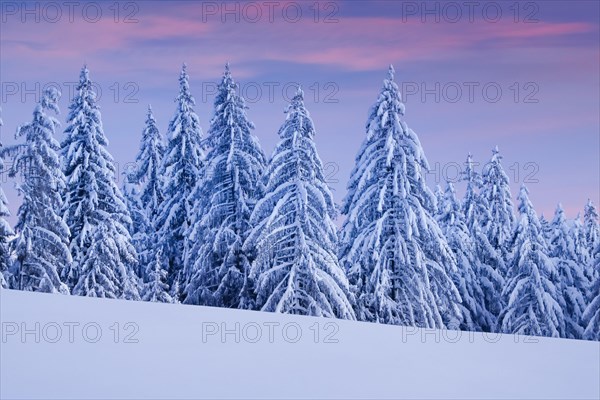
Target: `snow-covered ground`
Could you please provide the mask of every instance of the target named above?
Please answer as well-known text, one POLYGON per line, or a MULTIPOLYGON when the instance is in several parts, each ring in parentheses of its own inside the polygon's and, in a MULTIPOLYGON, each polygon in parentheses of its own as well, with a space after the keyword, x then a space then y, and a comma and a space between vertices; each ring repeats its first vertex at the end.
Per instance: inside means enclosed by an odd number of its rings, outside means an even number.
POLYGON ((1 398, 103 398, 479 398, 598 399, 600 395, 600 343, 582 341, 430 330, 246 311, 190 306, 109 300, 0 290, 0 310, 2 326, 0 388, 1 398))

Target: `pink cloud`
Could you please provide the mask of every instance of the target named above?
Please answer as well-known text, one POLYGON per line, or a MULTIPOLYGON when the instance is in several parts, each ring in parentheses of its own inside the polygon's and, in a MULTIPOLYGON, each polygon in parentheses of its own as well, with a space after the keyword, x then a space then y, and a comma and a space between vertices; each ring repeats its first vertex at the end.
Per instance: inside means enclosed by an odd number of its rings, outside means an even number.
POLYGON ((343 18, 339 23, 320 27, 309 26, 309 22, 289 28, 292 35, 301 34, 306 42, 312 45, 291 52, 274 45, 265 54, 265 58, 283 61, 300 61, 304 63, 342 66, 352 70, 370 70, 381 67, 391 60, 429 60, 459 57, 464 51, 485 42, 487 48, 498 48, 511 49, 515 47, 515 40, 520 40, 522 46, 527 47, 529 40, 534 38, 545 39, 593 31, 596 27, 585 23, 559 23, 515 24, 511 22, 492 24, 464 24, 451 31, 445 24, 424 24, 417 20, 413 20, 403 23, 391 18, 343 18), (495 39, 496 43, 490 44, 495 39))
POLYGON ((79 20, 73 23, 41 24, 24 24, 14 21, 3 27, 3 46, 7 54, 22 59, 58 58, 76 61, 102 52, 123 50, 145 60, 146 65, 164 64, 164 55, 180 59, 189 54, 190 48, 196 47, 199 59, 214 58, 220 66, 225 59, 243 59, 281 61, 334 66, 355 70, 372 70, 386 64, 391 60, 430 60, 459 57, 462 52, 483 43, 489 48, 512 48, 517 44, 526 47, 531 39, 547 39, 588 32, 598 28, 586 23, 543 22, 532 24, 516 24, 508 20, 493 24, 483 22, 458 24, 449 29, 447 24, 422 23, 416 18, 403 22, 399 19, 384 17, 340 17, 338 23, 316 23, 310 18, 303 18, 297 24, 283 21, 279 13, 276 22, 270 23, 265 16, 258 23, 242 22, 238 24, 222 23, 216 16, 206 20, 199 5, 178 4, 173 7, 180 12, 160 13, 155 10, 139 17, 138 24, 115 23, 111 18, 105 18, 94 24, 79 20), (159 49, 173 54, 160 54, 153 50, 153 41, 182 40, 180 49, 159 49))

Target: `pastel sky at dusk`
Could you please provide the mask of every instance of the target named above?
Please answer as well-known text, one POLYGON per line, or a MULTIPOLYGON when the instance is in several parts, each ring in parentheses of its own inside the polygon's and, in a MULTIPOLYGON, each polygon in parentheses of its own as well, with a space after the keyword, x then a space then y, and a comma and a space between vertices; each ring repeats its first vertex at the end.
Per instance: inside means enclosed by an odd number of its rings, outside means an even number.
MULTIPOLYGON (((4 144, 14 143, 13 134, 19 124, 30 121, 33 108, 43 86, 55 81, 62 90, 60 119, 64 127, 72 86, 85 62, 102 92, 99 101, 109 148, 119 166, 135 160, 148 103, 152 105, 163 135, 175 110, 178 75, 183 62, 187 63, 203 131, 208 131, 215 85, 228 61, 250 108, 248 113, 266 153, 270 154, 277 140, 277 131, 284 119, 283 110, 297 83, 302 85, 317 131, 316 143, 337 202, 342 200, 355 156, 364 137, 367 114, 378 95, 389 64, 393 64, 406 104, 406 123, 418 134, 433 171, 428 176, 431 186, 452 179, 470 151, 478 162, 485 164, 496 144, 504 157, 503 164, 512 181, 513 199, 525 180, 537 211, 550 217, 560 200, 570 218, 574 218, 588 199, 600 203, 600 41, 598 1, 479 2, 472 14, 465 2, 441 2, 357 1, 319 2, 317 14, 314 2, 249 2, 153 1, 117 2, 79 2, 70 20, 69 8, 57 0, 61 16, 41 3, 27 3, 27 13, 22 2, 3 2, 0 26, 1 137, 4 144), (92 23, 99 9, 103 15, 92 23)), ((10 178, 1 179, 14 217, 19 201, 10 178)))

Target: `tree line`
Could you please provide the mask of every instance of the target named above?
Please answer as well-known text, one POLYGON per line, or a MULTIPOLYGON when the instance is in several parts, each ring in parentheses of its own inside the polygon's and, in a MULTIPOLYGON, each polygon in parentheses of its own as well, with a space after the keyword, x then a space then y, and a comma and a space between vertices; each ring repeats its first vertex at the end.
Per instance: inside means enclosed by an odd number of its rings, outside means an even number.
POLYGON ((470 154, 460 180, 466 184, 465 196, 459 200, 452 182, 432 192, 424 180, 429 166, 418 137, 405 123, 405 110, 392 66, 367 120, 365 140, 359 150, 341 207, 335 204, 314 142, 316 131, 299 87, 286 110, 276 147, 270 157, 265 157, 228 64, 219 84, 208 133, 202 133, 185 63, 180 74, 176 110, 163 139, 149 105, 135 169, 127 172, 122 189, 116 183, 114 162, 109 150, 88 68, 84 66, 68 113, 63 142, 56 141, 59 91, 48 88, 34 109, 32 121, 18 127, 16 136, 22 143, 2 148, 0 156, 14 161, 7 173, 23 178, 17 188, 22 199, 14 229, 6 222, 10 210, 0 187, 0 279, 3 288, 87 296, 189 304, 339 318, 410 326, 600 340, 600 233, 597 210, 589 200, 582 216, 569 221, 559 203, 552 221, 537 216, 524 185, 519 189, 517 217, 498 148, 479 174, 470 154), (341 230, 333 223, 340 211, 345 217, 341 230))

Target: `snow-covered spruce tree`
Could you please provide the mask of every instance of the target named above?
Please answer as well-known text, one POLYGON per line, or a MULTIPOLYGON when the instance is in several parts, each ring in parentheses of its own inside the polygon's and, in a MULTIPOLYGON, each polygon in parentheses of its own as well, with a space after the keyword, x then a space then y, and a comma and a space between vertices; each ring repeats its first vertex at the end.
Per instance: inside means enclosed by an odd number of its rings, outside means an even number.
POLYGON ((466 189, 462 207, 465 223, 472 237, 476 261, 475 269, 481 289, 484 295, 484 307, 495 317, 490 325, 480 327, 485 331, 495 331, 497 323, 496 319, 504 307, 502 296, 505 281, 502 272, 506 270, 505 263, 500 254, 490 243, 488 238, 482 230, 480 221, 490 220, 489 211, 485 200, 479 193, 483 183, 481 176, 475 170, 475 165, 471 154, 468 154, 461 180, 466 182, 466 189))
POLYGON ((137 281, 132 271, 137 257, 127 228, 132 222, 122 194, 115 181, 115 168, 112 157, 106 149, 108 143, 103 131, 100 112, 90 78, 88 69, 84 66, 81 72, 75 95, 70 106, 70 112, 67 120, 66 137, 62 144, 62 152, 66 182, 63 217, 71 232, 70 248, 73 262, 62 269, 61 277, 69 286, 75 295, 138 299, 137 281))
POLYGON ((569 231, 574 248, 573 252, 576 258, 576 261, 578 265, 582 266, 586 280, 587 290, 585 294, 587 299, 588 303, 596 293, 589 293, 590 286, 594 281, 594 255, 591 255, 589 251, 588 244, 585 234, 585 229, 581 219, 581 215, 578 213, 575 219, 570 222, 570 231, 569 231))
POLYGON ((457 270, 451 272, 452 279, 459 291, 462 301, 460 308, 462 312, 462 319, 460 325, 460 330, 480 331, 490 329, 497 319, 485 307, 486 301, 476 273, 478 268, 474 242, 465 223, 460 202, 457 198, 453 184, 448 182, 443 198, 438 206, 437 220, 447 241, 455 256, 457 263, 457 270))
MULTIPOLYGON (((9 240, 15 234, 6 219, 10 216, 7 200, 0 182, 0 286, 4 288, 8 288, 9 274, 8 268, 10 260, 9 251, 9 240)), ((0 156, 0 173, 4 173, 4 161, 1 153, 0 156)), ((4 125, 0 117, 0 126, 4 125)), ((3 146, 0 142, 0 148, 3 146)))
POLYGON ((589 246, 590 246, 590 254, 594 251, 596 246, 600 243, 600 230, 598 220, 598 213, 593 203, 589 199, 584 209, 584 218, 585 236, 589 246))
POLYGON ((498 253, 501 259, 504 263, 498 265, 500 275, 504 277, 507 273, 505 264, 508 260, 511 252, 508 246, 508 241, 510 241, 515 219, 509 183, 509 179, 502 167, 501 162, 502 157, 499 152, 498 147, 495 147, 491 160, 484 166, 482 174, 482 185, 480 196, 488 210, 484 217, 479 220, 482 230, 485 234, 490 244, 498 253))
POLYGON ((47 114, 48 111, 59 113, 57 102, 61 93, 53 88, 44 92, 38 105, 34 109, 32 122, 19 126, 15 138, 23 137, 26 143, 6 149, 16 155, 10 173, 12 177, 20 173, 23 179, 18 188, 19 194, 23 196, 23 201, 18 210, 18 221, 15 227, 17 238, 11 244, 15 251, 16 259, 13 269, 13 284, 15 289, 30 291, 69 294, 69 289, 60 279, 58 271, 72 261, 68 246, 70 232, 60 215, 62 204, 61 193, 65 187, 65 178, 61 170, 61 164, 56 151, 60 150, 60 145, 54 137, 55 131, 60 124, 57 119, 47 114))
POLYGON ((598 219, 598 212, 589 198, 584 209, 583 228, 585 239, 587 243, 589 262, 590 267, 588 268, 590 281, 594 281, 600 271, 590 266, 596 260, 597 252, 600 248, 600 229, 598 219))
MULTIPOLYGON (((170 122, 167 134, 167 144, 160 173, 164 185, 162 191, 164 199, 159 206, 154 228, 157 232, 157 243, 162 250, 166 261, 168 274, 167 282, 172 290, 176 280, 183 290, 184 247, 185 235, 189 227, 193 213, 191 195, 202 173, 202 146, 201 142, 202 134, 199 119, 193 108, 195 101, 190 91, 189 84, 189 77, 184 63, 179 79, 180 92, 176 99, 177 109, 174 117, 170 122)), ((179 293, 174 293, 174 297, 179 297, 179 293)))
POLYGON ((158 206, 163 201, 162 191, 162 182, 160 174, 160 170, 165 150, 163 138, 158 129, 152 110, 151 106, 148 106, 147 117, 141 139, 140 149, 136 158, 137 171, 134 175, 134 181, 142 186, 140 198, 144 209, 148 210, 148 215, 150 219, 154 219, 158 211, 158 206))
POLYGON ((503 333, 556 337, 564 337, 565 324, 563 311, 560 304, 559 291, 553 280, 557 275, 554 264, 547 254, 547 246, 542 236, 540 223, 529 199, 526 187, 522 185, 519 196, 519 205, 520 219, 515 228, 511 241, 514 249, 514 253, 509 266, 506 286, 504 290, 507 305, 500 315, 499 323, 503 333))
POLYGON ((140 193, 140 186, 136 181, 135 175, 137 171, 125 171, 123 174, 124 181, 122 189, 123 196, 131 219, 131 224, 128 225, 128 230, 131 236, 133 245, 138 255, 138 261, 135 270, 138 277, 143 281, 145 274, 145 268, 148 263, 147 258, 141 256, 146 254, 146 245, 151 241, 150 237, 152 233, 150 223, 145 210, 141 204, 140 193))
POLYGON ((280 140, 265 172, 268 179, 263 198, 256 204, 249 224, 254 227, 244 245, 244 251, 254 252, 257 256, 252 265, 251 277, 255 283, 257 309, 282 313, 355 319, 347 280, 339 264, 336 253, 337 234, 333 219, 335 215, 335 208, 331 192, 326 183, 321 162, 314 143, 315 128, 303 101, 303 91, 299 88, 288 107, 286 120, 279 131, 280 140))
POLYGON ((166 282, 167 272, 163 267, 162 249, 158 249, 154 254, 154 258, 147 268, 147 279, 142 292, 142 301, 156 302, 173 303, 173 299, 168 292, 169 288, 166 282))
POLYGON ((594 252, 595 256, 593 267, 596 277, 591 286, 590 294, 592 294, 591 299, 582 316, 582 322, 585 329, 582 337, 587 340, 591 340, 600 341, 600 243, 594 252))
POLYGON ((542 234, 545 240, 548 244, 551 242, 553 234, 552 230, 552 226, 550 222, 546 219, 544 215, 542 214, 539 219, 540 223, 541 229, 542 234))
POLYGON ((585 296, 588 285, 588 281, 584 274, 584 266, 578 262, 578 255, 574 252, 576 251, 574 239, 566 219, 562 206, 559 204, 556 209, 554 219, 550 225, 549 254, 555 264, 558 275, 556 285, 559 290, 558 296, 559 302, 564 313, 565 323, 565 337, 574 339, 578 339, 582 338, 583 332, 583 328, 580 324, 582 314, 586 306, 585 296))
POLYGON ((94 222, 94 227, 91 234, 91 240, 82 260, 79 279, 73 290, 73 294, 92 297, 115 298, 123 298, 131 300, 139 300, 138 282, 130 267, 136 260, 134 250, 128 238, 124 240, 124 236, 118 232, 123 226, 117 227, 118 223, 106 212, 98 210, 95 212, 100 215, 104 214, 99 220, 94 222))
POLYGON ((251 132, 254 127, 246 115, 247 107, 242 97, 236 93, 236 85, 227 64, 214 103, 215 108, 205 145, 209 148, 204 164, 206 175, 198 184, 192 197, 194 202, 192 223, 189 230, 186 253, 186 274, 190 280, 184 291, 185 303, 234 308, 252 308, 251 288, 248 279, 251 260, 242 248, 250 229, 249 221, 262 175, 266 167, 266 160, 258 140, 251 132))
POLYGON ((440 209, 444 207, 445 203, 445 196, 446 194, 444 190, 443 191, 441 187, 438 183, 435 188, 434 192, 436 208, 436 215, 440 210, 440 209))
MULTIPOLYGON (((148 106, 147 116, 143 132, 139 151, 136 157, 136 171, 128 177, 136 186, 139 194, 135 197, 138 206, 143 212, 146 226, 144 232, 138 231, 134 238, 135 246, 138 253, 139 262, 141 271, 155 259, 154 255, 157 241, 156 233, 154 229, 158 215, 159 207, 163 200, 162 190, 163 184, 161 173, 161 167, 165 149, 163 139, 157 127, 151 106, 148 106)), ((135 216, 131 216, 135 226, 135 216)))
POLYGON ((469 152, 465 165, 465 169, 461 173, 461 181, 466 182, 466 189, 462 204, 462 210, 468 229, 472 231, 475 225, 479 225, 479 221, 482 219, 487 219, 487 209, 480 196, 479 191, 482 186, 482 179, 480 174, 475 170, 475 166, 472 155, 469 152))
POLYGON ((347 195, 343 204, 343 212, 347 217, 342 230, 340 256, 357 296, 357 315, 360 320, 394 324, 436 328, 447 326, 458 326, 460 296, 449 275, 456 267, 454 257, 434 217, 436 199, 426 184, 424 174, 429 167, 418 138, 402 119, 404 108, 397 85, 394 81, 394 69, 390 66, 388 77, 376 103, 372 108, 366 127, 367 136, 356 158, 356 163, 349 182, 347 195))

